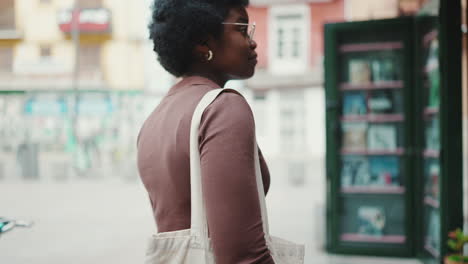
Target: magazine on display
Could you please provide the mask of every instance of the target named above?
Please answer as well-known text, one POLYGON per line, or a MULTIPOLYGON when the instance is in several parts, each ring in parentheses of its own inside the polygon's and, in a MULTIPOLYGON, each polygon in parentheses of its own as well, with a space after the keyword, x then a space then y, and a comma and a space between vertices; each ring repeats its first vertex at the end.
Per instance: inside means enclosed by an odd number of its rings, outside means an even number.
POLYGON ((384 230, 386 222, 385 211, 383 207, 375 206, 363 206, 358 208, 358 233, 363 235, 380 236, 384 235, 384 230))
POLYGON ((358 122, 360 123, 342 123, 343 138, 342 147, 344 150, 351 151, 362 151, 366 150, 367 146, 367 123, 358 122))
POLYGON ((349 70, 349 82, 354 85, 358 85, 369 84, 371 81, 371 69, 369 61, 365 59, 351 59, 348 64, 349 70))
POLYGON ((376 58, 371 61, 372 76, 372 80, 377 83, 380 82, 393 81, 397 79, 397 74, 396 72, 397 68, 395 64, 394 58, 389 57, 385 57, 383 58, 376 58))
POLYGON ((341 187, 347 187, 354 186, 363 184, 370 181, 369 167, 369 163, 367 158, 362 156, 345 156, 342 158, 341 179, 341 187))
POLYGON ((367 110, 366 97, 364 92, 347 92, 349 93, 344 93, 343 98, 343 115, 363 115, 367 113, 367 110))
POLYGON ((377 114, 385 114, 394 113, 395 111, 393 96, 393 92, 386 90, 388 91, 383 90, 385 91, 378 91, 372 92, 368 102, 369 112, 377 114))
POLYGON ((400 172, 399 159, 398 157, 380 156, 370 157, 369 159, 371 180, 370 185, 385 186, 401 186, 400 177, 400 172))
POLYGON ((368 149, 372 150, 387 151, 392 151, 397 149, 397 129, 396 125, 388 124, 374 124, 369 126, 368 133, 368 149))

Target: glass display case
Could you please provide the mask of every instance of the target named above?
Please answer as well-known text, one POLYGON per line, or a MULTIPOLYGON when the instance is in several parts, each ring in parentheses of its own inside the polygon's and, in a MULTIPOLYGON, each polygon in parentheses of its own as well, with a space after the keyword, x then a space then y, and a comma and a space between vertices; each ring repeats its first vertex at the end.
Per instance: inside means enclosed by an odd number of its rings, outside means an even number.
POLYGON ((409 101, 412 97, 412 78, 407 72, 411 70, 411 60, 409 55, 412 49, 411 30, 412 21, 407 19, 331 24, 326 26, 327 52, 327 119, 328 135, 335 135, 328 138, 327 161, 327 172, 331 189, 329 193, 329 216, 331 220, 329 236, 329 249, 334 252, 346 253, 407 256, 412 254, 412 238, 410 232, 412 225, 410 212, 414 197, 408 191, 411 187, 411 181, 408 181, 410 167, 408 150, 411 145, 411 112, 409 101))
MULTIPOLYGON (((448 251, 445 240, 449 231, 462 226, 462 172, 461 81, 460 46, 452 44, 460 33, 456 19, 444 16, 438 17, 421 16, 394 19, 326 24, 325 29, 325 70, 327 149, 326 155, 327 181, 327 250, 334 253, 402 257, 419 257, 427 263, 440 263, 448 251)), ((442 9, 447 8, 448 3, 442 3, 442 9)))
MULTIPOLYGON (((416 219, 420 223, 417 227, 417 255, 427 263, 441 263, 448 252, 447 243, 448 233, 459 227, 463 227, 462 196, 462 169, 461 80, 461 42, 455 40, 460 38, 459 20, 453 11, 450 16, 443 11, 440 17, 422 16, 415 18, 415 77, 415 86, 418 93, 415 99, 415 115, 420 116, 416 120, 415 132, 417 156, 415 161, 417 165, 415 182, 416 206, 416 219)), ((447 9, 457 4, 453 2, 441 2, 442 9, 447 9)))

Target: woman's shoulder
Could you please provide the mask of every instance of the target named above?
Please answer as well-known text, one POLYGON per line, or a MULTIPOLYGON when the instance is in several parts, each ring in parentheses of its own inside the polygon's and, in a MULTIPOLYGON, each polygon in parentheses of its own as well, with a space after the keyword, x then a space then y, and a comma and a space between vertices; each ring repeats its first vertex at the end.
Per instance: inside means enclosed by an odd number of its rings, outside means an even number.
POLYGON ((214 102, 207 107, 203 115, 202 119, 202 123, 204 123, 203 121, 213 122, 218 124, 220 123, 224 125, 231 125, 235 126, 239 125, 243 126, 248 125, 253 125, 253 114, 251 109, 248 103, 241 93, 235 90, 231 89, 224 89, 222 93, 218 96, 214 102))
POLYGON ((215 101, 210 105, 207 109, 225 112, 227 113, 234 114, 237 112, 247 112, 251 113, 251 109, 247 101, 243 95, 239 92, 233 89, 225 88, 215 101))

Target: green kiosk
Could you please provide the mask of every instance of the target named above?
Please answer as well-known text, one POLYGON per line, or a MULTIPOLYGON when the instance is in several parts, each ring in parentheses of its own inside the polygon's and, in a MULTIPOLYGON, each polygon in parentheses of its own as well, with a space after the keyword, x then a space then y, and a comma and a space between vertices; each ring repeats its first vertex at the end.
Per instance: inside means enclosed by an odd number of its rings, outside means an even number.
POLYGON ((329 24, 325 25, 325 66, 327 153, 327 249, 331 253, 403 257, 418 257, 426 263, 441 263, 448 250, 446 243, 449 231, 463 227, 462 186, 462 110, 460 1, 441 1, 439 16, 423 15, 393 19, 329 24))

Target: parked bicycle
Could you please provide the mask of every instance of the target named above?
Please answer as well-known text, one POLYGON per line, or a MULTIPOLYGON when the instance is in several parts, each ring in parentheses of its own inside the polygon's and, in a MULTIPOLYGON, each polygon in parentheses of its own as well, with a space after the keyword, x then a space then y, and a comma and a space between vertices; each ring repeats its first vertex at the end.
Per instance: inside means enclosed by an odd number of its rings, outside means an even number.
POLYGON ((6 218, 0 217, 0 236, 5 233, 15 228, 16 227, 29 228, 31 227, 33 223, 31 221, 19 220, 8 219, 6 218))

